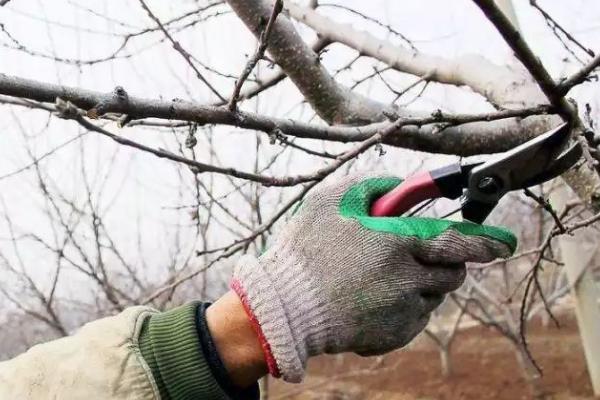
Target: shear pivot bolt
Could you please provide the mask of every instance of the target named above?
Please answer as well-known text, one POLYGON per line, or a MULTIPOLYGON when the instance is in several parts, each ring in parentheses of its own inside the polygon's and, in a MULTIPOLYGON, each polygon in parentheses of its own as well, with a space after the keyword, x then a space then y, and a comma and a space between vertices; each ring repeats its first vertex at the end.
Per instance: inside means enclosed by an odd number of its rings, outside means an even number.
POLYGON ((486 194, 493 194, 499 192, 502 187, 501 183, 497 178, 493 177, 484 177, 479 181, 478 185, 478 189, 482 192, 486 194))

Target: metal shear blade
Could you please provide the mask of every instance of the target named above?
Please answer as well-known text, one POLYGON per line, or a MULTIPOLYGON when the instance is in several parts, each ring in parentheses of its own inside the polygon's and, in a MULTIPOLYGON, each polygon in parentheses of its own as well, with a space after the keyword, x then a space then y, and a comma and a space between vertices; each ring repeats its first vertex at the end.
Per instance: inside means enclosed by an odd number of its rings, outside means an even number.
POLYGON ((561 151, 569 138, 569 127, 565 124, 554 129, 518 146, 513 149, 492 158, 481 165, 473 168, 469 175, 469 181, 467 191, 467 195, 475 199, 491 201, 496 201, 509 191, 520 189, 544 182, 557 176, 573 165, 581 155, 581 148, 577 143, 563 153, 561 151))
POLYGON ((492 157, 484 162, 453 164, 434 170, 421 173, 411 177, 373 203, 371 210, 372 216, 387 216, 400 215, 425 200, 442 197, 453 199, 463 196, 462 213, 464 218, 477 223, 483 222, 499 201, 507 192, 524 188, 545 182, 561 174, 574 165, 581 156, 582 150, 577 142, 563 151, 569 140, 570 132, 568 125, 564 124, 506 152, 492 157))

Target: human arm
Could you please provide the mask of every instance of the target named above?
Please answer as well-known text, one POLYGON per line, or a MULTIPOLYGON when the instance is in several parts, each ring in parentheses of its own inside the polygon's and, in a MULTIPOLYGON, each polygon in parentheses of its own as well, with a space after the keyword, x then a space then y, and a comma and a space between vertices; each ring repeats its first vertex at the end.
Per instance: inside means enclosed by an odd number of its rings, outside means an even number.
POLYGON ((0 399, 38 400, 48 398, 71 400, 87 399, 108 400, 157 400, 199 398, 206 400, 237 399, 253 399, 259 397, 255 380, 261 373, 262 352, 258 346, 258 352, 252 350, 256 337, 236 296, 230 293, 211 305, 195 302, 162 313, 147 307, 131 307, 116 315, 88 323, 73 335, 35 346, 13 359, 0 363, 0 399), (222 353, 228 361, 226 367, 216 349, 216 345, 227 347, 222 353))
POLYGON ((374 175, 366 177, 351 177, 320 186, 308 196, 269 250, 260 257, 246 256, 239 260, 231 285, 233 290, 210 306, 194 303, 161 313, 146 307, 131 308, 118 315, 89 323, 73 336, 37 346, 15 359, 0 364, 0 398, 38 399, 43 398, 82 399, 204 399, 251 398, 257 394, 254 381, 266 372, 291 382, 298 382, 303 378, 308 357, 324 353, 355 352, 362 355, 381 354, 403 346, 425 327, 431 311, 439 305, 446 293, 459 287, 465 276, 464 262, 484 262, 511 254, 516 245, 515 237, 506 230, 467 223, 415 218, 375 218, 368 215, 369 206, 373 199, 390 190, 401 181, 397 178, 374 175))

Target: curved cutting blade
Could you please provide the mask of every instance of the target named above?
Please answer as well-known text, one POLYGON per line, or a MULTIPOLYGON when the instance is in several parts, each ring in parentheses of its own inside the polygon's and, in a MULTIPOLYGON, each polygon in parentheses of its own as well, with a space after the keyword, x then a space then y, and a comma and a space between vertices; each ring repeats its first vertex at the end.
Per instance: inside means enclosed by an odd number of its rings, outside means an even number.
POLYGON ((567 169, 575 163, 579 157, 581 149, 576 146, 568 149, 565 153, 561 153, 570 136, 570 129, 566 123, 556 128, 516 147, 513 149, 492 158, 480 166, 473 169, 469 177, 469 194, 474 198, 484 201, 492 201, 495 197, 496 201, 509 191, 519 189, 543 182, 554 177, 567 169), (480 185, 482 179, 493 177, 497 183, 498 189, 493 192, 482 192, 480 185))
POLYGON ((566 123, 554 129, 518 146, 511 150, 493 157, 470 171, 468 179, 468 185, 465 195, 465 205, 470 204, 471 210, 465 214, 463 208, 463 216, 472 221, 481 223, 498 202, 507 192, 524 188, 542 183, 556 177, 566 171, 578 161, 582 154, 582 148, 577 142, 563 151, 570 138, 570 128, 566 123))
POLYGON ((554 178, 560 175, 576 164, 581 157, 583 152, 581 145, 578 142, 572 145, 565 151, 556 158, 549 168, 538 175, 533 177, 530 179, 523 182, 523 188, 538 185, 554 178))

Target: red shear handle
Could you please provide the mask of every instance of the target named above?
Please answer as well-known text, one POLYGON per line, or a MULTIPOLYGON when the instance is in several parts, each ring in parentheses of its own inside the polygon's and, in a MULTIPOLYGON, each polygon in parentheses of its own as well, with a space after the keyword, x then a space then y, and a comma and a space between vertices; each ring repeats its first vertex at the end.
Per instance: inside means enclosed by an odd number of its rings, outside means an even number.
POLYGON ((436 182, 429 171, 427 171, 411 177, 404 181, 393 190, 384 195, 373 203, 371 210, 371 215, 380 217, 401 215, 423 201, 434 198, 442 197, 442 193, 436 182))

